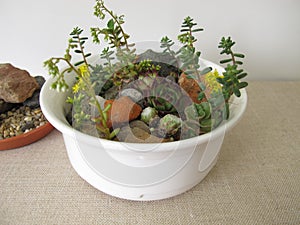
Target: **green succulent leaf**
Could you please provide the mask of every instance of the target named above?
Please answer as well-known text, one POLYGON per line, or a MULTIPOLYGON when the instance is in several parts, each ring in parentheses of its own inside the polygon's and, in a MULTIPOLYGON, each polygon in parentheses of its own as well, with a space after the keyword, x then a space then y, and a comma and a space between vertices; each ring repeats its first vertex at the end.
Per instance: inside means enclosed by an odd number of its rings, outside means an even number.
POLYGON ((200 75, 204 75, 212 71, 212 67, 208 67, 204 68, 202 71, 201 69, 200 75))
POLYGON ((84 63, 83 59, 82 61, 77 61, 79 62, 74 63, 74 66, 78 66, 84 63))
POLYGON ((232 61, 231 57, 230 59, 225 59, 220 61, 221 64, 227 63, 232 61))
POLYGON ((244 88, 248 86, 248 83, 246 82, 242 82, 238 84, 238 88, 240 89, 244 88))
POLYGON ((247 76, 247 73, 242 73, 238 75, 237 78, 238 79, 240 80, 241 79, 247 76))
POLYGON ((219 62, 222 63, 230 63, 232 64, 227 64, 225 71, 222 78, 221 77, 217 78, 217 80, 222 86, 222 92, 226 103, 228 103, 230 96, 234 94, 238 97, 241 97, 241 93, 239 89, 244 88, 249 84, 246 82, 240 82, 240 80, 246 77, 247 75, 248 74, 243 72, 243 69, 239 69, 239 66, 243 64, 244 63, 240 60, 236 60, 236 58, 242 58, 246 57, 243 54, 239 53, 234 53, 232 49, 232 48, 235 44, 236 43, 230 39, 232 38, 228 37, 229 38, 222 37, 218 47, 222 49, 220 53, 220 54, 224 54, 229 55, 230 58, 224 59, 219 62))
POLYGON ((236 57, 243 58, 245 57, 245 55, 238 53, 236 53, 232 54, 236 57))
POLYGON ((107 26, 109 30, 113 30, 114 28, 114 20, 112 19, 110 19, 107 24, 107 26))

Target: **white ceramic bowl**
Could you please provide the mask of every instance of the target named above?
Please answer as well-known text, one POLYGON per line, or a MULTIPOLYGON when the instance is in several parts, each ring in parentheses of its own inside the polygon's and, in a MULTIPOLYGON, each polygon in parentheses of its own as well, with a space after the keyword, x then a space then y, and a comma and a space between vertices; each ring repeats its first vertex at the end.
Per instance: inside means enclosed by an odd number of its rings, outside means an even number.
MULTIPOLYGON (((41 90, 40 100, 41 108, 45 116, 52 125, 62 133, 70 161, 73 167, 82 178, 96 188, 110 195, 126 199, 143 201, 146 200, 157 200, 175 196, 188 190, 200 182, 209 172, 216 163, 218 154, 221 148, 225 132, 237 124, 246 109, 247 99, 247 95, 245 89, 241 90, 242 96, 239 98, 233 98, 230 105, 230 118, 220 126, 211 132, 200 136, 180 141, 164 143, 150 144, 144 144, 117 142, 101 139, 82 133, 72 128, 67 121, 65 116, 69 108, 65 102, 66 98, 70 93, 59 93, 49 89, 54 79, 48 79, 41 90)), ((221 72, 223 68, 215 64, 205 60, 201 60, 201 64, 215 68, 221 72)), ((74 77, 69 76, 67 81, 70 85, 74 81, 74 77)))

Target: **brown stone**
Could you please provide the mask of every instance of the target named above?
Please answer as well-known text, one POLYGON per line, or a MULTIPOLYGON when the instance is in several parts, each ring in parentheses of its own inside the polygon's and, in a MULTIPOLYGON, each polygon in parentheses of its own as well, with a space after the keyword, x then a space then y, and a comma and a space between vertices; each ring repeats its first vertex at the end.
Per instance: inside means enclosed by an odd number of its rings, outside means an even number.
POLYGON ((168 142, 171 140, 167 139, 160 138, 150 134, 150 130, 145 128, 144 126, 140 126, 140 124, 139 122, 137 127, 137 123, 134 122, 139 120, 134 120, 134 121, 129 124, 129 125, 122 127, 117 135, 116 140, 119 141, 131 143, 157 143, 168 142))
POLYGON ((135 120, 131 121, 129 125, 131 129, 136 128, 142 129, 143 130, 147 132, 148 133, 150 133, 150 129, 148 125, 142 121, 140 120, 135 120))
POLYGON ((125 126, 121 127, 119 132, 118 133, 116 137, 118 141, 120 141, 124 142, 127 137, 131 132, 131 128, 128 126, 125 126))
POLYGON ((192 100, 192 101, 196 103, 200 103, 204 101, 207 101, 206 98, 205 98, 201 100, 202 101, 198 100, 198 96, 201 90, 200 87, 195 79, 190 78, 189 79, 185 73, 182 73, 179 78, 179 80, 178 82, 182 89, 183 88, 185 90, 192 100))
POLYGON ((108 127, 111 127, 119 124, 128 122, 133 120, 137 118, 140 114, 142 110, 141 106, 140 106, 134 102, 128 97, 127 96, 123 96, 118 99, 112 100, 108 100, 104 103, 104 107, 105 107, 109 104, 113 104, 108 112, 108 127))
POLYGON ((144 130, 137 127, 135 127, 131 129, 131 132, 133 133, 129 133, 125 139, 125 142, 132 143, 159 143, 166 142, 169 140, 161 138, 160 138, 150 134, 144 130))
POLYGON ((15 67, 8 63, 4 64, 0 64, 0 98, 4 100, 5 102, 14 103, 21 103, 33 95, 34 91, 39 88, 39 86, 35 79, 32 77, 30 75, 27 71, 19 69, 15 67))

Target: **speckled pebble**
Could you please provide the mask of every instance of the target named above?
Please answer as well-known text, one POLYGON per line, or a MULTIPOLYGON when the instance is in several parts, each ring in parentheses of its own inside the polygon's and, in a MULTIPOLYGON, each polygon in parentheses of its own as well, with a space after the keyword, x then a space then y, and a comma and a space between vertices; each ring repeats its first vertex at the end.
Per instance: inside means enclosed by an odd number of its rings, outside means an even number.
POLYGON ((45 125, 47 121, 42 112, 40 108, 31 109, 31 108, 26 106, 22 106, 19 108, 15 108, 7 112, 0 115, 0 140, 16 136, 21 134, 26 133, 40 126, 45 125))

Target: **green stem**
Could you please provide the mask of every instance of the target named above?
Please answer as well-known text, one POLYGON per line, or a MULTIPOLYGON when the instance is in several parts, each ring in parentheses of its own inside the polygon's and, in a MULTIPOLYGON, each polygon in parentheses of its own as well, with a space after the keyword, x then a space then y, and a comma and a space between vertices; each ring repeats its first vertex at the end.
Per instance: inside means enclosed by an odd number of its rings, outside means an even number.
MULTIPOLYGON (((192 29, 193 28, 189 27, 189 36, 191 39, 192 35, 192 29)), ((189 43, 190 47, 193 48, 194 48, 193 43, 190 38, 189 43)))
POLYGON ((65 61, 72 70, 78 75, 80 75, 80 72, 74 67, 70 61, 64 58, 60 57, 56 58, 52 58, 52 59, 61 60, 65 61))
MULTIPOLYGON (((83 77, 82 75, 81 77, 86 85, 88 89, 89 90, 87 90, 90 96, 93 100, 94 101, 100 116, 102 123, 102 127, 103 125, 104 129, 100 131, 102 131, 104 130, 106 138, 109 139, 110 135, 110 131, 107 125, 107 122, 103 113, 103 111, 100 105, 100 104, 97 99, 94 91, 91 84, 89 79, 85 79, 84 75, 83 77)), ((90 75, 90 71, 88 70, 89 75, 90 75)))
POLYGON ((235 66, 236 63, 235 59, 234 54, 231 49, 230 53, 232 60, 232 61, 235 66))
MULTIPOLYGON (((89 79, 87 79, 83 76, 80 74, 82 78, 88 89, 88 92, 95 103, 100 116, 102 122, 102 126, 104 127, 105 134, 107 139, 109 139, 110 135, 110 133, 109 129, 107 125, 107 122, 104 116, 103 111, 97 99, 93 87, 92 89, 92 85, 89 79)), ((81 43, 81 39, 79 35, 77 35, 79 45, 82 56, 85 64, 88 70, 88 77, 92 76, 91 75, 87 60, 84 53, 84 48, 82 44, 81 43)))

